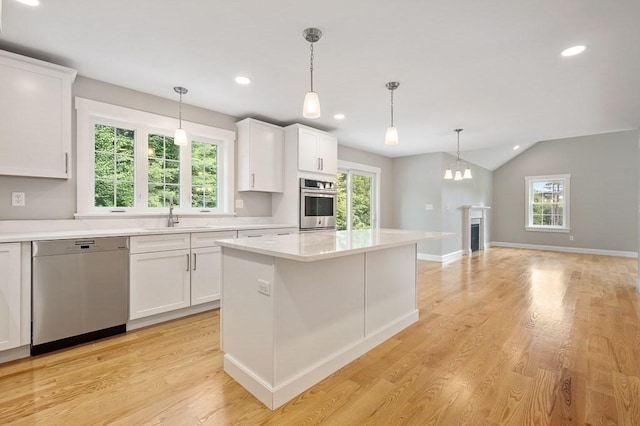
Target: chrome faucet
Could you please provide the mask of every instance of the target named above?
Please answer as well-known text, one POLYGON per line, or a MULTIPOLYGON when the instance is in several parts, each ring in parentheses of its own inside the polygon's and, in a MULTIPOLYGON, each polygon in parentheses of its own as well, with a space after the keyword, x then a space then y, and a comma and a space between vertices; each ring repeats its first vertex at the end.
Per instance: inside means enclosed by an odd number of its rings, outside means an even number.
POLYGON ((175 224, 179 223, 179 218, 177 214, 176 213, 175 217, 173 213, 174 205, 172 201, 170 201, 169 209, 168 224, 167 222, 168 227, 173 227, 176 225, 175 224))

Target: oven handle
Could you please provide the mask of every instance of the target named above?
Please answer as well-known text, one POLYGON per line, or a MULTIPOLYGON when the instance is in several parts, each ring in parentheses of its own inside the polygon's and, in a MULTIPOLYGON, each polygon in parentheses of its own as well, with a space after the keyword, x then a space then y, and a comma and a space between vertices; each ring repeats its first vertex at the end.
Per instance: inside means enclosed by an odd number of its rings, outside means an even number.
POLYGON ((303 196, 307 195, 318 196, 334 197, 338 193, 334 190, 312 190, 304 189, 300 191, 303 196))

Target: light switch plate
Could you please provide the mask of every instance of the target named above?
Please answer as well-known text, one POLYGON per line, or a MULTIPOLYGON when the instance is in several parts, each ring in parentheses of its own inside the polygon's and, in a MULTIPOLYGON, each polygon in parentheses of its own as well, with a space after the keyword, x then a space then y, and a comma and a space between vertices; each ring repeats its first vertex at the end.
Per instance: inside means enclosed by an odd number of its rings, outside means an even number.
POLYGON ((20 207, 25 206, 25 193, 23 192, 12 192, 12 199, 11 197, 12 202, 12 206, 16 207, 20 207))

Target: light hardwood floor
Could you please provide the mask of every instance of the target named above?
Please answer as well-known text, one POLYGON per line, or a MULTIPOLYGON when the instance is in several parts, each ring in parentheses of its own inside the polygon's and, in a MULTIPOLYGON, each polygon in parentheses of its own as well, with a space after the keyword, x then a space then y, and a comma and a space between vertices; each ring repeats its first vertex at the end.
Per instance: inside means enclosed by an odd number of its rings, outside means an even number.
POLYGON ((0 366, 0 424, 77 425, 111 424, 226 425, 296 425, 300 424, 355 425, 502 425, 640 425, 640 297, 635 288, 637 272, 635 259, 498 248, 493 248, 447 264, 419 262, 419 322, 350 364, 279 409, 272 413, 222 371, 222 355, 219 349, 219 315, 217 310, 66 350, 0 366))

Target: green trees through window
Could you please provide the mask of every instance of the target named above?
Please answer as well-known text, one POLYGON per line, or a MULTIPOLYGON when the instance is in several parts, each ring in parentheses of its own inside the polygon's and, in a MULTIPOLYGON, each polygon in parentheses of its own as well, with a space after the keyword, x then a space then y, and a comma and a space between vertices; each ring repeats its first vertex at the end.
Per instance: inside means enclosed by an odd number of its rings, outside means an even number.
MULTIPOLYGON (((116 207, 131 208, 136 207, 136 155, 143 155, 147 165, 146 180, 139 181, 146 189, 147 208, 166 208, 171 203, 179 208, 181 203, 181 169, 184 163, 179 146, 175 145, 173 137, 154 133, 148 135, 146 152, 136 153, 136 130, 101 124, 96 124, 94 128, 94 207, 116 207)), ((218 144, 191 140, 190 152, 191 156, 191 184, 184 189, 191 197, 191 208, 218 208, 219 189, 218 172, 218 144)))
POLYGON ((154 134, 150 134, 148 138, 148 207, 168 207, 171 203, 176 206, 180 206, 180 147, 174 144, 174 138, 162 135, 154 134))
POLYGON ((371 229, 373 222, 372 218, 374 209, 373 200, 373 183, 374 179, 372 175, 350 171, 338 171, 336 184, 337 190, 336 225, 337 230, 347 230, 350 222, 352 229, 371 229))
POLYGON ((192 207, 197 208, 213 208, 217 207, 218 191, 217 179, 218 171, 218 164, 217 145, 193 141, 191 146, 192 174, 192 186, 191 191, 192 207))
POLYGON ((133 130, 104 125, 95 125, 94 152, 95 183, 94 198, 96 207, 134 207, 135 179, 134 173, 135 157, 135 134, 133 130))

